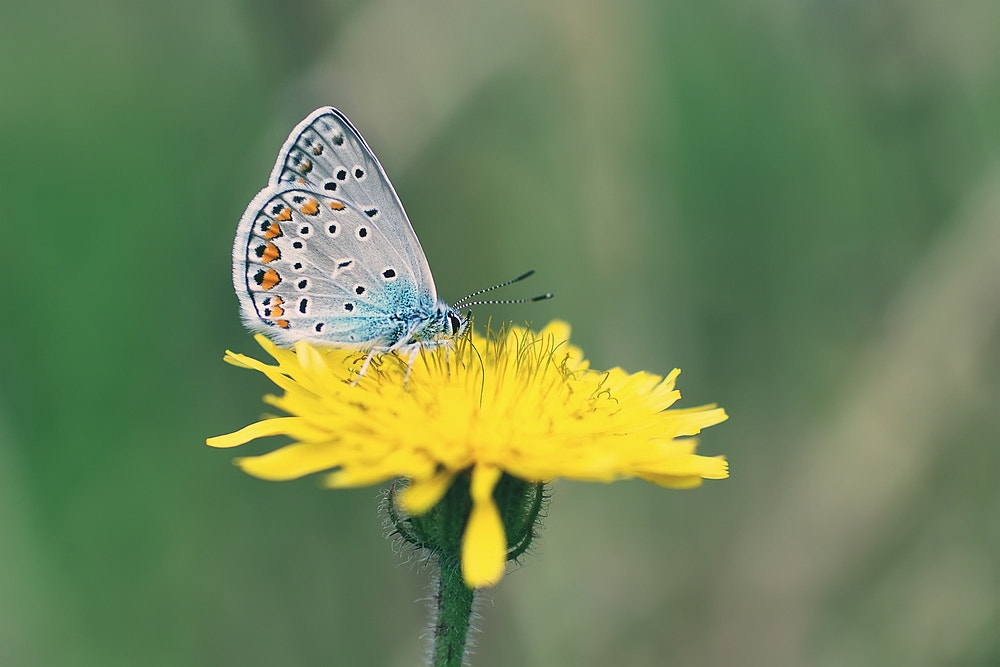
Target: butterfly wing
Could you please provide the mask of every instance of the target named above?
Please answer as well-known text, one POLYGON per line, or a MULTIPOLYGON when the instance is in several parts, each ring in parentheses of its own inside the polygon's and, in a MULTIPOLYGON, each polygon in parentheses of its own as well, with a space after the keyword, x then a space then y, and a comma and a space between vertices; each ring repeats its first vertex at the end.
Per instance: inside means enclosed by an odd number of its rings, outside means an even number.
POLYGON ((424 253, 396 193, 378 160, 359 132, 342 113, 331 107, 323 107, 314 111, 295 127, 283 145, 269 179, 269 185, 280 188, 295 187, 332 197, 348 203, 371 219, 393 247, 405 256, 415 275, 417 288, 427 293, 436 301, 436 288, 424 253))
POLYGON ((318 194, 308 189, 271 184, 253 199, 240 222, 233 251, 233 278, 244 321, 250 329, 263 332, 280 344, 290 345, 301 339, 363 347, 391 347, 412 328, 412 324, 427 318, 433 313, 437 299, 420 286, 426 264, 413 265, 412 248, 400 247, 397 229, 346 199, 318 194))

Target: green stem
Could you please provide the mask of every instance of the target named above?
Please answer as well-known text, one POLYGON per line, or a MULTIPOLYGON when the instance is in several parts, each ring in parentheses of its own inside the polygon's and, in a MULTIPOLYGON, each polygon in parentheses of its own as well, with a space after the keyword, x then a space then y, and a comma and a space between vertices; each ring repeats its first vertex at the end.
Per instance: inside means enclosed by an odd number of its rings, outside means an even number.
MULTIPOLYGON (((419 515, 410 516, 401 511, 394 499, 395 487, 389 489, 385 506, 390 523, 401 539, 423 552, 436 563, 438 569, 435 617, 432 627, 434 638, 430 665, 434 667, 459 667, 463 665, 470 633, 470 624, 475 592, 465 584, 461 563, 463 540, 473 505, 470 495, 471 471, 465 471, 455 477, 445 494, 433 508, 419 515)), ((547 499, 544 485, 532 483, 504 474, 494 489, 493 496, 501 516, 507 541, 507 560, 516 559, 526 551, 535 536, 536 525, 547 499)))
POLYGON ((434 645, 432 663, 433 667, 462 667, 464 659, 468 637, 475 591, 466 586, 462 576, 460 560, 445 557, 439 559, 439 574, 434 645))

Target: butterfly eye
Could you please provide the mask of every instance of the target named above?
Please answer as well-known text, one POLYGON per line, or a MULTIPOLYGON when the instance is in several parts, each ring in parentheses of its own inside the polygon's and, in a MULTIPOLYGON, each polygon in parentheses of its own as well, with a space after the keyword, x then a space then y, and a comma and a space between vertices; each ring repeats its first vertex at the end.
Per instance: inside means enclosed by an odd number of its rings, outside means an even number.
POLYGON ((461 319, 458 315, 453 312, 449 312, 447 316, 451 335, 452 334, 456 334, 461 329, 462 323, 461 319))

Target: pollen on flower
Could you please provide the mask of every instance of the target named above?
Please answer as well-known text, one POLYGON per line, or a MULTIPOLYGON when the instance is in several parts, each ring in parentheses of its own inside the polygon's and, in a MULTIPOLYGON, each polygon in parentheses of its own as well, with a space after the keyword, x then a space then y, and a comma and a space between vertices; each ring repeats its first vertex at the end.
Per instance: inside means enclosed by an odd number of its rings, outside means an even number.
POLYGON ((232 447, 269 435, 286 434, 295 442, 265 454, 236 460, 245 472, 264 479, 286 480, 324 471, 328 487, 365 486, 400 477, 410 481, 395 500, 401 509, 414 517, 428 512, 444 497, 458 476, 471 473, 469 490, 471 509, 464 531, 461 556, 464 579, 471 588, 493 585, 502 577, 508 544, 493 493, 502 474, 537 485, 559 477, 602 482, 638 478, 666 487, 689 488, 729 476, 725 457, 698 456, 693 435, 728 418, 723 409, 712 405, 681 409, 671 407, 681 397, 675 386, 679 370, 666 375, 591 370, 581 350, 569 343, 569 325, 556 321, 537 332, 513 326, 459 338, 453 345, 423 348, 410 368, 408 355, 387 354, 374 357, 366 373, 358 379, 359 354, 354 350, 315 347, 302 341, 292 350, 280 349, 261 335, 256 339, 276 364, 229 352, 227 362, 263 373, 284 392, 264 400, 289 416, 266 419, 231 434, 207 440, 212 447, 232 447))

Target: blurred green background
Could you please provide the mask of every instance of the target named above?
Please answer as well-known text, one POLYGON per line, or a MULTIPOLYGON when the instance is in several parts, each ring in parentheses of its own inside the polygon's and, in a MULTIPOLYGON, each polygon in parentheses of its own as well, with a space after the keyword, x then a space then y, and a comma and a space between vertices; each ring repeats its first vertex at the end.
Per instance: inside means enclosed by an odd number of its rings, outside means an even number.
POLYGON ((230 278, 230 249, 237 220, 265 179, 287 131, 317 105, 337 105, 360 127, 391 176, 422 241, 443 297, 450 300, 533 267, 539 274, 510 296, 552 290, 556 300, 477 312, 517 320, 567 319, 594 366, 665 372, 679 365, 684 407, 719 401, 732 419, 704 433, 702 452, 729 456, 733 478, 681 493, 634 482, 605 486, 558 482, 536 553, 482 603, 474 665, 1000 665, 1000 546, 997 436, 1000 431, 1000 4, 857 0, 480 3, 389 1, 5 2, 0 6, 0 144, 6 291, 0 352, 0 664, 18 666, 415 665, 422 659, 427 574, 393 553, 376 511, 379 488, 324 492, 313 479, 273 484, 246 477, 203 441, 258 418, 266 381, 220 361, 225 349, 261 354, 240 324, 230 278))

